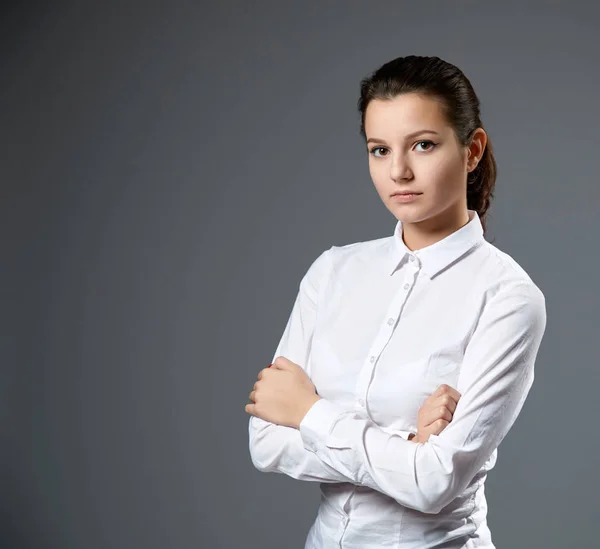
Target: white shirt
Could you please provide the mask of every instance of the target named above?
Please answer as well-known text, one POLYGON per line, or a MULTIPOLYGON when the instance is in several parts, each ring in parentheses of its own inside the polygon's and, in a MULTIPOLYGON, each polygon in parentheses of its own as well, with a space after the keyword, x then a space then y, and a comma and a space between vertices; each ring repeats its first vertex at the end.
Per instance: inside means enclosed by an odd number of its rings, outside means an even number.
POLYGON ((539 289, 514 259, 485 240, 478 215, 471 210, 468 224, 437 243, 413 252, 403 244, 401 222, 397 222, 393 236, 332 247, 319 255, 302 278, 293 309, 273 358, 282 355, 304 368, 322 398, 313 405, 297 429, 276 425, 252 416, 249 421, 249 447, 253 465, 261 471, 282 473, 297 479, 319 482, 322 495, 317 515, 308 535, 304 549, 459 548, 494 548, 486 520, 487 505, 484 490, 485 474, 495 465, 498 446, 518 416, 534 378, 534 363, 546 325, 545 298, 539 289), (450 426, 424 443, 408 442, 407 433, 417 431, 417 414, 425 399, 444 382, 462 393, 450 426))

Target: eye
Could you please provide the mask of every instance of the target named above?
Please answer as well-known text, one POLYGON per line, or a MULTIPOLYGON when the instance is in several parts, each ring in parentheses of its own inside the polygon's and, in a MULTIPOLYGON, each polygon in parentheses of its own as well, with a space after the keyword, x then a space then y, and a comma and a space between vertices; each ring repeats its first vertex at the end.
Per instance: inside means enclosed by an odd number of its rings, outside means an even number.
POLYGON ((424 140, 417 143, 417 145, 419 145, 426 144, 431 146, 427 149, 423 151, 423 150, 420 152, 427 152, 434 149, 437 145, 437 144, 433 142, 428 140, 424 140))
POLYGON ((388 150, 384 147, 378 146, 376 146, 369 150, 370 154, 371 154, 376 157, 380 157, 382 156, 374 153, 377 151, 386 151, 388 150))

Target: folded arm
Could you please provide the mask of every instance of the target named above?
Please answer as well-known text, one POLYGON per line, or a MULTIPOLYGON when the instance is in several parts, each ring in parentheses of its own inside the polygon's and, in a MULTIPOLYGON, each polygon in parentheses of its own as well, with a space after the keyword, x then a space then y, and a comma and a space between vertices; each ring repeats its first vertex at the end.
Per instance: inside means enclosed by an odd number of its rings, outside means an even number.
POLYGON ((458 389, 462 395, 450 424, 440 435, 431 435, 426 443, 415 444, 398 435, 385 432, 371 421, 323 399, 315 403, 300 424, 300 433, 304 446, 332 468, 358 484, 369 486, 392 497, 402 505, 428 513, 437 513, 464 490, 508 432, 520 411, 534 379, 534 362, 545 330, 546 316, 544 295, 532 283, 520 282, 500 290, 487 302, 466 350, 461 367, 458 389))
MULTIPOLYGON (((305 448, 300 432, 296 429, 271 423, 253 415, 249 421, 249 448, 252 462, 259 471, 282 473, 299 480, 333 483, 346 482, 358 484, 353 475, 349 475, 333 466, 312 451, 305 448)), ((310 378, 308 367, 310 352, 320 292, 330 273, 331 263, 331 249, 323 252, 312 264, 300 282, 299 289, 290 315, 282 336, 273 357, 283 356, 304 368, 310 378)), ((399 431, 397 435, 407 439, 410 433, 399 431)))

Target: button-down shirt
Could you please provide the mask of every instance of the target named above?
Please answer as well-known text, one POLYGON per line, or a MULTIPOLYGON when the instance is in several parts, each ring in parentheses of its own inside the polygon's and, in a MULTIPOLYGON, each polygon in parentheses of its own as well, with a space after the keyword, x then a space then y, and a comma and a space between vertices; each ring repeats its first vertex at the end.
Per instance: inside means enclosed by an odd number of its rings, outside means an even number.
POLYGON ((402 223, 398 221, 392 236, 328 248, 315 259, 301 280, 290 317, 272 359, 282 355, 305 369, 321 397, 306 414, 298 429, 272 424, 254 416, 249 419, 249 445, 252 462, 261 471, 282 473, 299 480, 319 482, 322 496, 317 515, 307 536, 305 549, 458 548, 494 548, 486 519, 487 506, 483 488, 487 472, 496 464, 497 448, 518 416, 534 379, 534 363, 546 325, 545 299, 542 292, 514 259, 485 240, 478 214, 469 210, 470 222, 444 239, 413 252, 402 239, 402 223), (431 435, 425 444, 407 440, 409 432, 416 432, 418 409, 441 384, 448 384, 462 393, 451 422, 439 435, 431 435))

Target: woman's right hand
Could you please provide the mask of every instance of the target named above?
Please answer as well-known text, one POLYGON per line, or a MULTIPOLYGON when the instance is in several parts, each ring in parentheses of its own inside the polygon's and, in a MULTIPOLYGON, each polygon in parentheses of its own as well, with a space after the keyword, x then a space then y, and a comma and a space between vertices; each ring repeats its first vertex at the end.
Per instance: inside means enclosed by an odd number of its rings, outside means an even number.
POLYGON ((452 420, 454 412, 461 395, 458 391, 443 383, 430 397, 428 397, 418 412, 417 434, 408 438, 413 442, 419 443, 426 442, 431 434, 439 435, 452 420))

